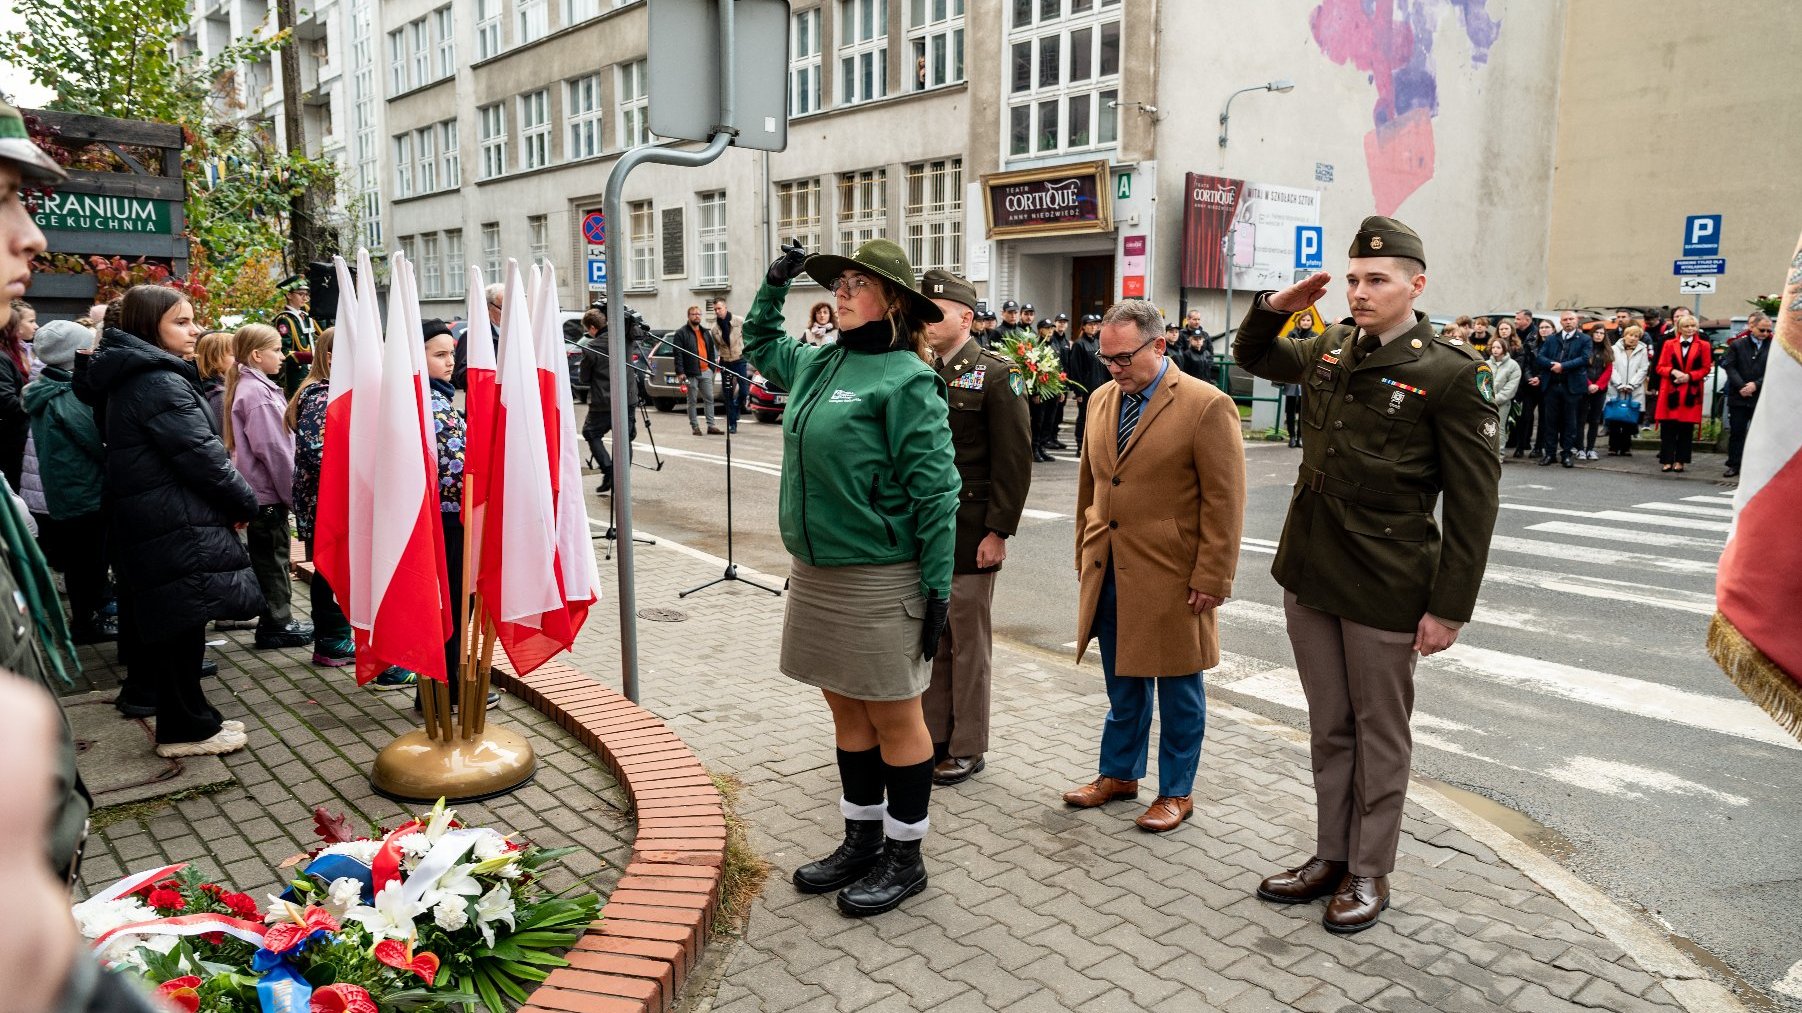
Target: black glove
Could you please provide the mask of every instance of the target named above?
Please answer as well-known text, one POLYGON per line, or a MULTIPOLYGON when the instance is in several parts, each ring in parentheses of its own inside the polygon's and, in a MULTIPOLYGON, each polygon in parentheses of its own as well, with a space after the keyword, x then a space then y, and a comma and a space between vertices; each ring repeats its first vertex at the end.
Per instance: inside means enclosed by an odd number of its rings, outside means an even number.
POLYGON ((948 625, 949 600, 944 598, 928 597, 925 602, 925 613, 922 635, 922 652, 924 660, 931 661, 934 657, 939 643, 948 625))
POLYGON ((780 255, 770 265, 766 274, 766 282, 773 286, 785 286, 801 273, 807 254, 799 239, 791 239, 789 243, 782 246, 780 255))

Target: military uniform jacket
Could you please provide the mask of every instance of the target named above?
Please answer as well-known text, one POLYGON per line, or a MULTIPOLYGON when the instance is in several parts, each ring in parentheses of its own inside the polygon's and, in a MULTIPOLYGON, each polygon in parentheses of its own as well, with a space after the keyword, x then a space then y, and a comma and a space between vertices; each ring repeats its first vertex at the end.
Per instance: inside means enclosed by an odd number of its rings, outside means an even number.
POLYGON ((275 317, 274 326, 282 340, 282 350, 285 356, 292 356, 300 352, 310 352, 318 328, 316 322, 305 312, 290 308, 284 310, 275 317))
POLYGON ((1360 331, 1348 319, 1311 338, 1276 340, 1287 315, 1266 309, 1263 292, 1246 317, 1233 342, 1233 357, 1246 371, 1277 383, 1302 385, 1303 456, 1272 574, 1301 604, 1369 626, 1397 632, 1413 632, 1424 613, 1458 623, 1471 619, 1498 507, 1497 415, 1490 368, 1470 346, 1437 339, 1425 317, 1417 313, 1415 326, 1358 361, 1354 343, 1360 331), (1442 493, 1447 521, 1443 537, 1432 513, 1442 493))
POLYGON ((998 571, 1000 566, 983 569, 976 565, 977 544, 991 531, 1010 537, 1017 529, 1031 482, 1031 430, 1027 404, 1010 383, 1012 368, 1007 358, 983 349, 973 337, 936 368, 946 383, 956 467, 962 482, 956 520, 955 574, 972 574, 998 571))

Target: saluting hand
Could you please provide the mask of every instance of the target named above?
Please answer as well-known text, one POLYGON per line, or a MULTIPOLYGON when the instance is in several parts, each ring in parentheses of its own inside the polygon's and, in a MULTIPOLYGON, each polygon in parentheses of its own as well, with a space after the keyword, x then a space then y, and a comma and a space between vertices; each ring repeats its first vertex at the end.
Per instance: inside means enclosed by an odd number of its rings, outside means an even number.
POLYGON ((1223 603, 1224 599, 1195 590, 1190 588, 1188 595, 1188 603, 1194 615, 1198 616, 1206 612, 1219 607, 1223 603))
POLYGON ((1268 304, 1271 309, 1286 313, 1296 313, 1313 305, 1324 295, 1332 277, 1329 273, 1322 271, 1269 296, 1268 304))
POLYGON ((780 254, 770 265, 766 274, 766 281, 772 285, 783 285, 788 283, 801 273, 807 254, 799 239, 791 239, 788 244, 782 246, 780 254))

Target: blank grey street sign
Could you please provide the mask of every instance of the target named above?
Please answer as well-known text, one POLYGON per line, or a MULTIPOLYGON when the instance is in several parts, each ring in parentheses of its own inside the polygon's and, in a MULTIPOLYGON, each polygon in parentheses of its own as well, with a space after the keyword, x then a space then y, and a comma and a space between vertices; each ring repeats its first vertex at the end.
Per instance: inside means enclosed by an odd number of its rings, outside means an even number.
POLYGON ((708 141, 718 125, 738 128, 733 145, 759 150, 780 151, 786 147, 788 54, 790 6, 788 0, 734 0, 735 122, 723 125, 718 92, 721 57, 718 0, 649 0, 648 102, 650 131, 663 137, 695 141, 708 141))

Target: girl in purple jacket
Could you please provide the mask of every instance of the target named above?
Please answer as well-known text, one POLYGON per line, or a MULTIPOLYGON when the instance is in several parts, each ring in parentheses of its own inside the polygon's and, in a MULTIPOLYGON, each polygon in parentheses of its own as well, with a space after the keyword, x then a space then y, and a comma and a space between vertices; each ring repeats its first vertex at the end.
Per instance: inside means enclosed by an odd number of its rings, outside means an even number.
POLYGON ((252 565, 267 604, 259 620, 254 642, 257 649, 298 647, 311 641, 312 627, 293 621, 291 611, 289 513, 292 507, 293 438, 285 426, 286 402, 273 377, 283 366, 280 337, 274 328, 263 324, 245 324, 233 336, 234 368, 228 371, 223 399, 224 443, 236 467, 256 495, 259 509, 246 534, 252 565))

